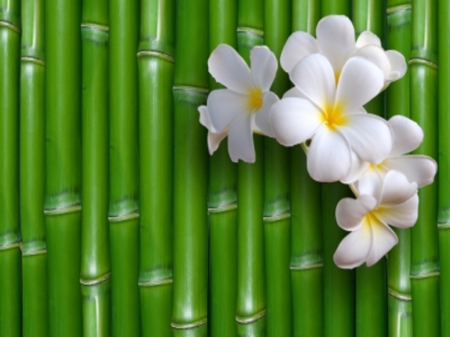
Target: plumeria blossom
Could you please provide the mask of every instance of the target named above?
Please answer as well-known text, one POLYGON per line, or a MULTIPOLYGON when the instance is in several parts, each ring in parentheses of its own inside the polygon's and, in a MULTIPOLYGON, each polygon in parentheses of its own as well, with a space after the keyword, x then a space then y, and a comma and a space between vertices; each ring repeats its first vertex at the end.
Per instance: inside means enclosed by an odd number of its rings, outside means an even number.
POLYGON ((361 265, 365 262, 369 268, 382 258, 398 241, 396 234, 387 224, 400 228, 408 228, 415 224, 418 214, 418 205, 417 184, 409 182, 403 174, 395 171, 389 171, 385 177, 380 194, 377 198, 371 195, 361 194, 357 199, 345 198, 338 203, 336 211, 336 218, 339 226, 350 233, 340 243, 334 255, 334 261, 340 268, 351 269, 361 265))
POLYGON ((228 148, 231 159, 236 162, 240 159, 247 162, 255 162, 255 153, 252 133, 256 132, 271 135, 271 131, 268 120, 270 110, 273 104, 279 100, 275 94, 269 91, 277 70, 277 61, 274 54, 265 46, 255 47, 250 52, 251 69, 237 52, 228 45, 220 44, 212 53, 208 61, 209 73, 220 83, 227 88, 211 91, 207 101, 207 106, 199 106, 200 121, 208 130, 208 146, 211 154, 216 150, 223 137, 228 136, 228 148))
POLYGON ((290 74, 290 78, 298 90, 306 99, 294 97, 287 97, 274 104, 271 111, 270 121, 275 138, 282 144, 286 146, 291 146, 311 140, 307 155, 307 169, 312 178, 321 182, 329 182, 341 180, 347 177, 352 166, 352 152, 364 161, 377 165, 391 152, 392 144, 392 136, 389 124, 384 119, 367 113, 360 108, 378 94, 384 83, 384 75, 380 69, 372 63, 361 57, 352 57, 345 63, 336 86, 334 69, 326 57, 320 54, 313 54, 305 57, 293 68, 290 74))
POLYGON ((352 169, 353 176, 348 177, 346 183, 352 183, 356 181, 355 185, 361 193, 374 194, 378 193, 383 180, 389 170, 395 170, 405 175, 409 182, 416 182, 419 188, 432 183, 437 170, 437 164, 432 158, 422 155, 406 155, 404 154, 416 149, 421 143, 423 139, 423 132, 420 126, 415 122, 403 116, 394 116, 388 121, 393 132, 393 144, 391 152, 382 162, 377 165, 361 162, 356 158, 354 158, 353 165, 361 167, 352 169))
POLYGON ((352 23, 346 16, 338 15, 330 15, 320 20, 316 29, 317 40, 309 34, 301 31, 295 32, 289 37, 282 51, 280 61, 282 67, 286 72, 290 73, 298 62, 305 57, 314 53, 320 53, 329 59, 334 71, 336 80, 338 80, 345 64, 350 57, 357 56, 363 57, 377 65, 384 73, 384 88, 391 82, 400 78, 405 74, 407 68, 405 60, 402 54, 396 51, 392 50, 385 51, 381 46, 381 41, 376 35, 368 31, 362 32, 355 42, 355 31, 352 23))

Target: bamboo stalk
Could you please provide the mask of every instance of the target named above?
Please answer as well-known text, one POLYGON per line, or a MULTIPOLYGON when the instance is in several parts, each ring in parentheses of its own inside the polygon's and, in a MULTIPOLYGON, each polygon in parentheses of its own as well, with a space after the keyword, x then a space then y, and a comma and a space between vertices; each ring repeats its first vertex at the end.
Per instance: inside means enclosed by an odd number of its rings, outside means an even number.
POLYGON ((205 130, 200 123, 197 108, 205 103, 209 79, 207 71, 208 43, 208 2, 204 0, 180 0, 177 5, 176 56, 175 76, 173 92, 174 98, 175 127, 174 144, 175 151, 174 158, 174 258, 173 273, 174 277, 173 290, 174 300, 172 322, 174 336, 206 336, 207 302, 207 176, 206 135, 205 130))
POLYGON ((83 305, 83 328, 84 336, 111 336, 110 310, 111 296, 110 292, 111 282, 110 277, 111 273, 109 243, 108 208, 108 168, 109 164, 108 113, 108 82, 108 2, 104 0, 97 1, 84 1, 83 6, 81 30, 82 34, 83 64, 82 80, 83 84, 82 109, 82 177, 82 198, 83 202, 82 217, 82 248, 81 271, 80 279, 83 305))
POLYGON ((450 233, 449 229, 450 219, 450 193, 446 187, 449 175, 449 135, 446 126, 450 124, 449 115, 450 102, 448 93, 450 86, 450 69, 448 61, 450 57, 450 45, 447 37, 450 31, 450 22, 447 14, 450 10, 449 1, 438 1, 439 49, 439 60, 441 60, 439 66, 439 95, 438 99, 439 105, 439 125, 438 129, 439 135, 439 187, 438 218, 440 265, 441 276, 440 299, 440 312, 441 336, 450 335, 450 323, 447 318, 450 314, 450 289, 448 286, 450 279, 450 268, 449 264, 450 256, 450 233))
POLYGON ((172 89, 174 70, 174 2, 170 0, 148 1, 141 1, 141 19, 140 40, 138 56, 139 73, 140 111, 139 115, 140 163, 140 266, 139 282, 141 305, 142 336, 171 336, 172 294, 173 273, 172 240, 172 160, 173 151, 172 89))
MULTIPOLYGON (((336 206, 340 199, 352 195, 347 187, 339 183, 322 185, 322 197, 323 231, 324 235, 323 240, 324 272, 324 288, 323 292, 324 300, 324 336, 353 336, 355 324, 355 272, 352 270, 344 270, 340 269, 334 264, 333 255, 339 244, 346 234, 337 224, 335 217, 335 212, 336 206)), ((351 7, 351 1, 338 1, 322 0, 322 16, 333 14, 343 14, 350 17, 351 7)))
MULTIPOLYGON (((306 168, 306 156, 301 146, 295 146, 291 152, 291 258, 290 263, 292 291, 293 336, 323 336, 323 268, 321 216, 321 185, 311 179, 306 168)), ((301 0, 292 2, 293 9, 292 22, 293 31, 302 30, 314 36, 320 13, 320 1, 301 0)))
POLYGON ((45 221, 43 212, 45 183, 43 178, 45 174, 45 126, 44 103, 44 40, 43 1, 35 0, 24 0, 21 5, 22 35, 20 101, 20 209, 22 241, 22 331, 24 337, 48 337, 47 264, 47 255, 45 235, 45 221))
MULTIPOLYGON (((411 229, 400 229, 394 228, 400 242, 389 252, 387 275, 388 273, 388 301, 389 305, 388 312, 388 335, 392 337, 401 337, 412 336, 412 312, 410 272, 411 256, 411 229)), ((397 50, 403 54, 408 61, 411 48, 411 4, 396 0, 389 0, 387 12, 387 49, 393 49, 397 50)), ((401 80, 391 83, 387 90, 386 99, 386 113, 388 118, 398 114, 409 117, 410 113, 410 76, 408 71, 401 80)))
MULTIPOLYGON (((209 313, 209 334, 218 337, 228 337, 237 336, 237 328, 235 319, 237 294, 237 166, 230 159, 227 148, 227 137, 211 158, 210 156, 209 171, 208 210, 209 214, 209 278, 210 284, 208 309, 209 313)), ((211 53, 221 42, 236 48, 237 4, 237 0, 226 0, 222 1, 210 0, 209 5, 210 22, 209 48, 211 53)), ((210 76, 210 90, 222 87, 210 76)))
POLYGON ((81 296, 79 283, 80 269, 80 241, 81 219, 80 192, 81 186, 80 97, 81 82, 80 73, 81 57, 80 42, 81 1, 72 1, 50 0, 45 2, 45 53, 46 61, 45 84, 46 124, 46 181, 44 209, 46 220, 48 263, 49 317, 50 336, 82 336, 82 326, 81 296))
MULTIPOLYGON (((373 266, 369 268, 364 265, 356 269, 356 336, 386 336, 387 332, 387 299, 386 276, 386 259, 383 258, 373 266)), ((383 43, 384 39, 385 15, 386 11, 385 4, 383 1, 359 0, 353 2, 353 20, 357 37, 364 31, 370 31, 378 36, 383 43)), ((383 92, 366 104, 365 108, 368 112, 382 117, 385 115, 384 106, 384 92, 383 92)))
POLYGON ((111 0, 109 13, 110 35, 110 62, 109 66, 110 76, 110 146, 109 215, 111 248, 111 265, 112 281, 111 285, 112 317, 112 336, 140 336, 140 309, 138 280, 139 273, 139 195, 138 176, 139 172, 138 159, 138 78, 136 55, 138 49, 139 9, 139 1, 111 0))
MULTIPOLYGON (((415 152, 437 158, 437 41, 437 0, 413 0, 412 5, 412 44, 410 64, 411 88, 411 117, 423 128, 425 136, 424 141, 415 152)), ((412 249, 411 266, 413 322, 414 335, 431 337, 440 335, 439 320, 439 270, 437 220, 437 184, 435 183, 421 189, 419 193, 420 200, 418 221, 412 229, 412 249)))
MULTIPOLYGON (((238 248, 237 252, 238 260, 238 272, 236 322, 239 336, 266 336, 266 307, 264 257, 264 233, 263 218, 264 173, 263 140, 261 136, 253 135, 256 158, 256 162, 252 164, 238 162, 238 248)), ((264 4, 262 0, 238 0, 238 23, 237 34, 238 52, 249 65, 250 50, 255 46, 263 43, 264 4)))
MULTIPOLYGON (((266 137, 264 141, 264 208, 263 213, 264 217, 266 274, 267 288, 267 336, 292 336, 291 286, 289 265, 290 261, 290 202, 289 149, 280 145, 275 139, 266 137)), ((279 58, 283 47, 290 33, 290 17, 291 5, 290 1, 264 0, 264 13, 265 43, 275 54, 279 58)), ((289 88, 288 76, 279 66, 271 90, 281 97, 289 88)))

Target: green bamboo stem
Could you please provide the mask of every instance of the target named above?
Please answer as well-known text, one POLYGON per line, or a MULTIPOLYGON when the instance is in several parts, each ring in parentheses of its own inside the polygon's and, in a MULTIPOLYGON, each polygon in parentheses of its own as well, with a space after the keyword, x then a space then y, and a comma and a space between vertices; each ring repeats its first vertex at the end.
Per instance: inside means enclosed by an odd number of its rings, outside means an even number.
POLYGON ((438 1, 439 49, 439 59, 442 60, 439 65, 439 130, 439 200, 438 219, 439 237, 441 281, 440 294, 440 312, 441 336, 450 335, 450 323, 447 318, 450 314, 450 289, 448 285, 450 281, 450 267, 448 262, 450 259, 450 224, 450 193, 445 183, 448 181, 450 165, 449 164, 449 135, 445 127, 450 124, 449 115, 450 102, 448 93, 450 86, 450 70, 448 61, 450 56, 450 45, 447 37, 450 31, 450 22, 447 14, 450 9, 448 1, 438 1))
MULTIPOLYGON (((412 336, 412 312, 410 272, 411 256, 411 229, 394 229, 400 242, 389 252, 387 275, 388 277, 388 301, 389 305, 388 312, 388 335, 391 337, 403 337, 412 336)), ((409 59, 411 47, 411 5, 402 0, 389 0, 387 4, 387 42, 386 49, 396 49, 404 55, 406 60, 409 59)), ((402 79, 390 84, 386 91, 386 117, 389 118, 398 114, 409 117, 410 113, 410 72, 408 71, 402 79)))
POLYGON ((174 146, 175 151, 174 158, 174 257, 173 273, 174 277, 173 290, 174 299, 172 320, 173 336, 205 336, 207 329, 207 236, 207 168, 206 133, 204 128, 199 122, 198 106, 205 104, 208 85, 207 59, 209 54, 208 41, 208 0, 180 0, 177 4, 176 57, 174 88, 174 123, 175 127, 174 146))
POLYGON ((148 1, 141 1, 141 19, 140 40, 138 56, 139 73, 140 111, 139 115, 140 161, 140 264, 139 284, 140 290, 142 336, 171 336, 172 294, 173 273, 172 240, 172 164, 173 147, 172 89, 174 70, 174 2, 170 0, 148 1))
MULTIPOLYGON (((292 149, 291 157, 291 252, 290 267, 291 271, 293 332, 293 336, 323 336, 323 269, 321 215, 321 185, 311 179, 306 168, 306 156, 301 146, 297 146, 292 149)), ((292 31, 302 30, 314 36, 320 13, 320 1, 301 0, 293 2, 292 31)))
MULTIPOLYGON (((386 336, 387 332, 387 300, 386 277, 386 259, 382 258, 379 262, 369 268, 364 265, 356 269, 356 336, 386 336)), ((384 31, 386 10, 384 1, 362 0, 353 1, 353 21, 357 38, 364 31, 370 31, 378 36, 383 43, 384 40, 384 31)), ((370 113, 383 117, 385 115, 384 106, 384 91, 365 105, 365 109, 370 113)))
MULTIPOLYGON (((227 148, 227 138, 222 141, 218 150, 210 157, 209 168, 209 185, 208 198, 209 220, 209 280, 210 284, 208 309, 209 315, 208 333, 212 336, 222 337, 237 336, 237 328, 235 319, 237 294, 237 165, 230 160, 227 148)), ((236 29, 237 25, 237 0, 226 0, 222 1, 210 0, 209 5, 210 22, 209 47, 211 53, 220 43, 225 43, 235 48, 237 43, 236 29)), ((210 76, 210 90, 222 87, 210 76)))
POLYGON ((44 97, 44 24, 43 18, 44 2, 37 0, 24 0, 21 5, 22 35, 21 62, 20 107, 20 209, 22 240, 22 333, 24 337, 48 337, 47 264, 47 253, 45 237, 45 221, 43 212, 45 187, 44 179, 45 173, 45 130, 44 97))
MULTIPOLYGON (((439 269, 437 219, 437 184, 435 183, 421 189, 419 193, 419 218, 412 230, 412 249, 411 266, 413 322, 414 335, 431 337, 440 335, 439 312, 439 269)), ((411 74, 411 117, 422 126, 425 135, 424 140, 415 152, 437 158, 437 98, 437 0, 413 0, 412 5, 412 38, 411 57, 409 66, 411 74)))
POLYGON ((139 336, 141 331, 140 320, 140 309, 138 279, 139 273, 139 194, 138 176, 139 174, 138 157, 138 68, 136 60, 139 36, 139 1, 111 0, 109 5, 110 43, 110 61, 109 65, 110 77, 110 125, 110 153, 109 208, 111 263, 112 336, 139 336))
POLYGON ((81 1, 72 1, 50 0, 45 2, 45 53, 46 61, 45 84, 46 124, 46 181, 44 210, 46 224, 48 260, 49 322, 50 336, 82 336, 82 327, 81 295, 79 281, 80 274, 81 222, 80 206, 81 174, 81 137, 80 132, 81 54, 80 43, 81 1))
POLYGON ((108 173, 109 161, 108 116, 108 86, 104 84, 108 82, 108 42, 109 37, 108 28, 108 2, 104 0, 84 1, 83 6, 81 30, 82 36, 82 56, 83 64, 82 81, 83 85, 82 108, 82 198, 83 202, 82 217, 82 250, 80 283, 81 283, 83 314, 83 328, 84 336, 111 336, 110 308, 111 298, 110 294, 111 274, 109 243, 108 208, 108 173))
MULTIPOLYGON (((333 256, 340 242, 348 233, 338 227, 335 217, 335 212, 336 206, 340 199, 351 196, 348 187, 338 183, 332 184, 322 184, 322 190, 323 238, 324 274, 324 288, 323 292, 324 300, 324 336, 353 336, 355 332, 355 272, 352 270, 343 270, 338 268, 334 263, 333 256)), ((333 14, 342 14, 350 17, 351 9, 351 1, 342 1, 322 0, 322 16, 333 14)))
MULTIPOLYGON (((289 265, 290 261, 290 202, 289 149, 279 144, 275 139, 266 137, 264 141, 265 150, 264 157, 264 215, 266 275, 267 289, 267 336, 292 336, 291 286, 289 265)), ((291 22, 290 23, 291 2, 284 0, 264 0, 264 24, 265 34, 264 39, 265 43, 275 54, 278 60, 286 41, 290 34, 291 22)), ((289 88, 288 75, 279 66, 271 90, 281 97, 289 88)))
MULTIPOLYGON (((238 248, 237 252, 238 260, 237 301, 236 318, 239 336, 266 336, 266 295, 264 259, 264 236, 263 215, 264 175, 263 136, 254 135, 254 142, 256 158, 256 163, 250 164, 240 161, 238 165, 238 248)), ((264 5, 263 0, 238 0, 238 23, 237 34, 238 52, 250 65, 250 51, 254 46, 263 44, 263 35, 264 5)))

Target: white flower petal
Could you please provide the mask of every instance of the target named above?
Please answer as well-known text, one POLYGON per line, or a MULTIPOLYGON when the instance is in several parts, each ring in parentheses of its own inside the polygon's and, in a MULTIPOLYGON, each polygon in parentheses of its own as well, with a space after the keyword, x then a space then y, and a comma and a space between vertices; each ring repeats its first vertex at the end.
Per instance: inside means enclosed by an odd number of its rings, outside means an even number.
POLYGON ((422 128, 414 121, 406 117, 399 115, 397 115, 388 120, 388 122, 391 127, 393 134, 393 144, 392 149, 389 156, 392 157, 399 156, 411 151, 415 150, 421 143, 424 136, 422 128))
POLYGON ((278 142, 285 146, 292 146, 303 142, 309 139, 317 130, 321 124, 319 111, 310 101, 297 98, 284 98, 273 105, 270 114, 270 122, 272 131, 278 142))
POLYGON ((294 87, 285 92, 285 93, 283 96, 283 98, 293 97, 298 98, 306 99, 308 98, 304 95, 302 93, 297 87, 294 87))
POLYGON ((356 184, 359 192, 362 194, 366 194, 371 195, 379 199, 385 175, 385 172, 376 168, 370 167, 359 179, 356 184))
POLYGON ((352 23, 346 16, 340 15, 330 15, 320 20, 317 26, 316 33, 317 39, 319 46, 320 52, 328 58, 335 72, 340 73, 345 63, 355 52, 355 31, 352 23))
POLYGON ((381 42, 379 37, 373 33, 369 31, 363 31, 359 36, 356 42, 356 48, 360 49, 361 48, 368 45, 375 45, 381 47, 381 42))
POLYGON ((351 153, 350 146, 347 140, 342 134, 337 131, 331 131, 326 127, 321 127, 316 133, 313 138, 307 154, 307 169, 311 177, 315 180, 321 182, 332 182, 341 180, 348 175, 351 165, 351 153))
POLYGON ((317 41, 309 33, 298 31, 291 34, 286 42, 281 53, 280 60, 281 66, 285 72, 289 73, 298 62, 306 56, 315 53, 319 52, 317 41))
POLYGON ((398 205, 391 206, 387 206, 381 205, 380 206, 376 213, 378 217, 386 223, 399 228, 408 228, 413 226, 417 220, 418 214, 418 208, 419 198, 416 192, 412 197, 403 203, 398 205))
POLYGON ((383 256, 387 254, 397 243, 398 239, 395 233, 390 227, 380 221, 379 223, 371 225, 372 237, 372 245, 366 261, 367 266, 370 267, 380 260, 383 256))
POLYGON ((250 53, 251 65, 251 73, 253 80, 254 85, 261 88, 263 92, 269 91, 275 77, 277 69, 277 60, 274 54, 268 47, 264 46, 257 46, 252 49, 250 53))
POLYGON ((337 249, 333 257, 335 263, 338 267, 346 269, 352 269, 359 266, 365 262, 368 256, 371 249, 372 243, 372 234, 369 226, 364 225, 359 229, 350 233, 342 240, 337 249))
POLYGON ((434 177, 436 173, 437 169, 437 163, 431 158, 427 156, 419 155, 404 155, 404 156, 389 158, 386 159, 383 164, 389 169, 398 171, 405 175, 409 182, 416 182, 419 188, 430 184, 434 181, 434 177))
POLYGON ((225 44, 220 44, 211 54, 208 60, 208 66, 210 74, 214 77, 216 81, 222 84, 231 90, 239 93, 246 94, 249 89, 253 87, 253 83, 249 67, 248 66, 240 55, 231 47, 225 44))
POLYGON ((241 115, 232 122, 229 129, 228 134, 228 148, 231 160, 236 163, 240 159, 246 162, 251 163, 255 162, 255 154, 253 138, 252 127, 252 119, 250 115, 241 115))
POLYGON ((216 133, 208 132, 207 141, 208 145, 208 149, 211 156, 216 150, 217 150, 222 140, 226 137, 228 133, 228 129, 226 129, 220 133, 216 133))
POLYGON ((290 79, 302 93, 305 96, 319 107, 324 108, 324 105, 330 105, 334 103, 334 99, 336 87, 334 73, 330 63, 322 54, 312 54, 304 58, 295 66, 290 74, 290 79))
POLYGON ((368 169, 370 165, 368 162, 364 161, 361 159, 352 151, 351 156, 352 154, 352 163, 351 168, 348 175, 343 179, 340 181, 344 184, 348 184, 353 183, 359 179, 368 169))
POLYGON ((267 136, 274 137, 269 121, 270 111, 273 105, 278 101, 279 101, 278 97, 274 93, 269 91, 264 94, 263 98, 264 102, 262 107, 255 113, 254 119, 257 127, 267 136))
POLYGON ((364 218, 366 214, 373 210, 377 204, 377 200, 373 197, 369 195, 361 195, 358 199, 346 198, 340 200, 336 208, 336 219, 339 226, 344 229, 348 231, 352 231, 358 229, 363 223, 364 218))
POLYGON ((387 50, 386 54, 390 62, 391 67, 391 71, 389 76, 388 79, 390 81, 394 81, 399 79, 403 77, 405 74, 407 70, 407 65, 404 56, 400 53, 394 50, 387 50))
POLYGON ((362 57, 353 57, 347 61, 347 62, 343 68, 338 84, 336 95, 336 102, 346 113, 351 112, 356 110, 368 102, 378 94, 384 85, 384 74, 376 65, 362 57))
POLYGON ((210 132, 216 132, 216 131, 212 125, 207 107, 203 105, 198 107, 198 110, 200 114, 200 121, 201 125, 205 126, 210 132))
POLYGON ((377 116, 369 114, 354 114, 347 116, 347 123, 340 127, 341 132, 343 133, 350 143, 352 149, 362 160, 377 164, 386 158, 390 152, 392 147, 392 136, 389 124, 383 119, 377 116))
POLYGON ((389 171, 386 175, 383 185, 379 202, 379 204, 385 206, 394 205, 398 205, 403 203, 412 197, 417 191, 417 184, 413 182, 412 183, 408 182, 407 178, 402 173, 395 171, 389 171))
POLYGON ((208 97, 207 102, 207 106, 209 113, 211 124, 216 132, 222 132, 235 118, 241 114, 251 114, 247 105, 248 100, 248 96, 241 95, 227 89, 219 89, 211 92, 208 97))
POLYGON ((390 62, 385 52, 381 47, 374 45, 367 45, 358 50, 354 55, 362 57, 376 65, 379 69, 383 71, 385 77, 384 81, 388 80, 388 78, 391 72, 391 67, 390 62))

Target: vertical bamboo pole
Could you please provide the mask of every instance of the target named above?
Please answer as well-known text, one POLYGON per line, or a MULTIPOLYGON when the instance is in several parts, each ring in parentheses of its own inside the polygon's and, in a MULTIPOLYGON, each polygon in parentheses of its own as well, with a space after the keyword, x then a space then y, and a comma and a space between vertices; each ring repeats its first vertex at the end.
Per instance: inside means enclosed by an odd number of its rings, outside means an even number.
MULTIPOLYGON (((293 336, 323 336, 323 266, 321 216, 321 185, 310 178, 306 168, 306 156, 301 146, 297 146, 292 149, 291 156, 291 257, 290 263, 292 288, 293 330, 293 336)), ((315 30, 320 17, 320 1, 302 0, 293 2, 292 31, 301 30, 315 36, 315 30)))
MULTIPOLYGON (((264 141, 265 150, 264 157, 264 208, 263 213, 264 217, 266 274, 267 288, 267 336, 292 336, 291 286, 289 265, 290 261, 290 204, 289 149, 282 146, 274 139, 266 137, 264 141)), ((289 35, 291 24, 290 20, 291 2, 284 0, 264 0, 264 22, 265 34, 264 39, 265 43, 275 54, 279 58, 283 47, 289 35)), ((277 74, 271 89, 280 97, 289 89, 288 75, 278 66, 277 74)))
MULTIPOLYGON (((415 152, 437 158, 437 46, 437 0, 412 0, 412 31, 410 68, 411 84, 411 117, 423 128, 425 136, 423 142, 415 152)), ((419 218, 412 230, 412 242, 411 271, 413 306, 413 325, 414 335, 431 337, 440 335, 439 320, 439 269, 437 221, 437 183, 421 188, 419 192, 419 218)))
POLYGON ((84 336, 111 336, 110 308, 111 298, 110 294, 111 280, 108 216, 108 172, 109 162, 108 115, 108 85, 108 55, 109 43, 108 22, 108 0, 97 0, 83 2, 81 31, 82 35, 83 63, 82 81, 83 85, 82 102, 82 198, 83 202, 82 217, 82 248, 81 271, 80 279, 83 305, 83 328, 84 336))
POLYGON ((439 134, 439 203, 438 218, 441 280, 440 295, 440 313, 441 335, 444 336, 450 335, 450 322, 448 318, 450 314, 450 289, 449 285, 450 277, 450 192, 448 188, 448 177, 450 177, 450 168, 449 163, 450 156, 449 149, 450 140, 447 126, 450 124, 449 114, 450 108, 450 99, 449 95, 450 81, 450 66, 448 61, 450 58, 450 42, 448 38, 450 31, 450 20, 448 14, 450 10, 450 2, 442 0, 438 2, 439 48, 439 87, 439 126, 438 130, 439 134))
MULTIPOLYGON (((387 299, 386 276, 386 260, 383 258, 373 266, 369 268, 363 265, 356 269, 356 336, 386 336, 387 332, 387 299)), ((386 10, 384 1, 364 0, 353 1, 353 20, 357 37, 364 31, 370 31, 378 36, 383 43, 384 39, 384 33, 386 10)), ((385 114, 384 105, 384 91, 364 106, 369 113, 384 117, 385 114)))
POLYGON ((48 337, 47 264, 47 253, 45 235, 45 219, 42 211, 44 206, 45 172, 45 125, 44 102, 44 2, 40 0, 23 0, 21 5, 22 19, 22 32, 20 106, 20 207, 21 227, 23 244, 22 249, 22 332, 24 337, 48 337))
POLYGON ((19 170, 19 106, 20 36, 20 2, 15 0, 0 0, 0 7, 0 131, 0 157, 2 165, 0 167, 0 213, 2 217, 0 224, 0 276, 0 335, 9 336, 20 336, 21 332, 20 267, 20 256, 19 203, 18 186, 19 178, 18 174, 19 170))
MULTIPOLYGON (((412 336, 412 312, 410 272, 411 256, 411 229, 400 229, 394 228, 400 242, 389 253, 387 274, 388 274, 388 323, 389 329, 387 334, 391 337, 403 337, 412 336)), ((387 5, 387 49, 395 49, 402 53, 408 61, 410 56, 411 44, 411 3, 406 3, 402 0, 388 0, 387 5)), ((387 88, 386 103, 386 118, 398 114, 409 117, 410 113, 410 72, 408 71, 402 79, 393 83, 387 88)))
MULTIPOLYGON (((349 337, 354 335, 355 319, 355 272, 351 270, 344 270, 340 269, 334 264, 333 255, 340 242, 346 234, 336 223, 335 214, 336 205, 341 199, 350 195, 349 188, 339 183, 322 185, 322 200, 323 228, 324 238, 323 243, 324 267, 324 337, 344 336, 349 337)), ((333 14, 343 14, 350 17, 351 9, 351 2, 344 0, 340 1, 322 0, 322 16, 333 14)))
POLYGON ((110 151, 109 213, 111 250, 111 264, 112 280, 111 289, 112 311, 112 336, 140 336, 140 309, 138 281, 139 273, 139 202, 138 177, 139 171, 138 156, 138 74, 136 56, 139 38, 139 0, 111 0, 109 13, 110 33, 110 151))
POLYGON ((80 275, 81 221, 80 191, 81 187, 81 148, 80 125, 81 54, 80 45, 81 1, 47 0, 45 4, 45 52, 46 62, 45 85, 46 123, 46 175, 45 206, 48 258, 48 275, 50 336, 82 336, 82 327, 81 295, 79 280, 80 275))
MULTIPOLYGON (((254 142, 256 158, 256 162, 252 164, 242 162, 238 162, 238 201, 239 205, 238 212, 238 267, 237 304, 236 318, 239 336, 266 336, 266 308, 264 256, 264 244, 263 209, 264 182, 263 167, 264 160, 263 153, 263 137, 254 135, 254 142)), ((238 51, 249 65, 249 57, 252 47, 263 44, 264 4, 262 0, 238 0, 238 26, 237 35, 238 51)))
MULTIPOLYGON (((227 137, 218 149, 210 159, 209 172, 209 185, 208 202, 210 235, 209 246, 209 278, 210 282, 209 301, 209 335, 219 337, 230 337, 237 336, 237 328, 235 319, 236 313, 237 287, 237 165, 230 160, 227 148, 227 137)), ((225 43, 235 48, 237 43, 236 29, 237 25, 237 0, 209 0, 209 7, 210 21, 209 48, 211 53, 220 43, 225 43)), ((217 89, 221 87, 211 76, 210 81, 210 90, 217 89)))
POLYGON ((207 218, 207 170, 206 135, 204 127, 199 123, 198 106, 205 104, 209 79, 207 71, 208 45, 208 0, 179 0, 177 6, 176 57, 175 78, 173 91, 174 99, 175 126, 174 145, 175 150, 174 159, 174 267, 173 271, 174 277, 173 291, 174 301, 172 323, 174 336, 205 336, 207 329, 207 218))
POLYGON ((141 4, 141 19, 140 40, 138 56, 139 74, 139 105, 140 193, 140 266, 139 281, 141 305, 142 336, 171 336, 172 294, 172 284, 173 280, 172 267, 173 263, 172 252, 172 165, 173 146, 172 91, 174 69, 174 39, 175 21, 174 0, 160 0, 156 1, 144 0, 141 4))

